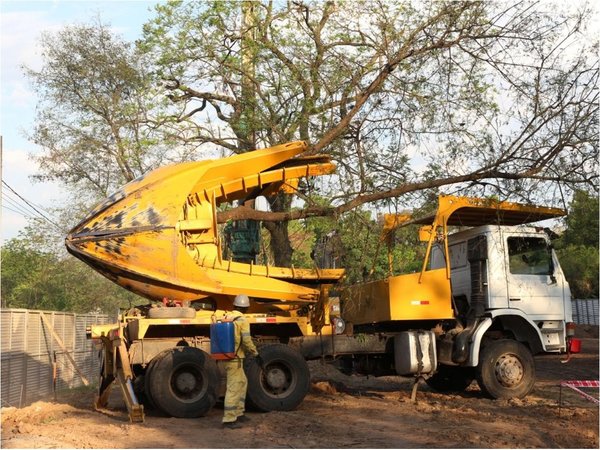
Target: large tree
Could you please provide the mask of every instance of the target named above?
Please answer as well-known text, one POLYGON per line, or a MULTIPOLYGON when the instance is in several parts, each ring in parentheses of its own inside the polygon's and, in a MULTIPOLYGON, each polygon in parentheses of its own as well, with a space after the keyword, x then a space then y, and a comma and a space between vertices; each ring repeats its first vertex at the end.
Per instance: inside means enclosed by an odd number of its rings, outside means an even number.
POLYGON ((182 142, 217 145, 236 152, 302 138, 311 144, 311 153, 329 152, 339 165, 338 178, 319 187, 333 200, 326 205, 312 203, 303 189, 304 208, 290 210, 290 201, 276 196, 268 213, 241 207, 221 214, 219 220, 246 218, 261 220, 269 227, 278 255, 277 264, 290 263, 291 253, 287 231, 287 220, 323 215, 338 216, 367 203, 402 207, 410 201, 409 194, 439 187, 522 200, 554 200, 553 195, 584 183, 596 186, 597 140, 597 42, 585 40, 585 28, 592 16, 584 2, 562 12, 558 4, 527 2, 440 2, 416 3, 400 1, 344 2, 327 1, 259 2, 174 2, 157 6, 156 18, 146 25, 142 47, 156 62, 156 74, 179 113, 172 118, 187 131, 178 135, 182 142))
POLYGON ((416 3, 398 0, 363 2, 249 2, 174 2, 157 5, 156 18, 146 25, 144 38, 136 47, 122 40, 100 21, 68 27, 42 39, 42 69, 28 71, 42 100, 33 139, 42 146, 40 177, 60 180, 73 188, 73 195, 104 196, 118 186, 157 165, 201 155, 197 150, 217 147, 239 152, 301 138, 311 143, 310 152, 329 153, 339 165, 338 175, 323 183, 302 183, 299 193, 305 207, 292 209, 290 196, 275 196, 269 213, 241 207, 220 213, 219 221, 242 218, 260 219, 269 228, 278 266, 289 264, 292 258, 287 220, 316 216, 338 217, 366 204, 393 209, 409 206, 417 193, 440 189, 522 200, 551 201, 580 184, 597 185, 597 40, 586 39, 586 27, 593 18, 585 3, 563 8, 551 3, 445 2, 416 3), (330 201, 314 202, 311 195, 316 192, 330 201))
MULTIPOLYGON (((585 3, 565 6, 547 2, 413 2, 394 0, 366 2, 307 1, 177 2, 157 5, 156 18, 146 25, 144 39, 136 45, 126 42, 100 21, 66 27, 41 39, 42 69, 26 69, 40 98, 39 113, 31 138, 42 147, 39 178, 59 180, 71 189, 73 202, 57 214, 71 224, 96 200, 155 166, 202 156, 205 149, 221 148, 233 154, 297 139, 307 140, 311 153, 327 153, 339 164, 338 174, 323 181, 303 181, 297 194, 305 203, 293 209, 291 197, 279 195, 271 199, 271 212, 240 207, 219 213, 219 221, 242 218, 264 220, 277 265, 310 264, 314 243, 337 227, 336 255, 352 282, 388 271, 387 251, 372 213, 360 209, 364 206, 394 210, 417 204, 430 209, 437 190, 498 196, 505 199, 567 203, 572 191, 580 186, 597 191, 598 128, 598 41, 585 29, 594 18, 585 3), (290 229, 289 219, 308 218, 290 229)), ((50 232, 37 225, 3 247, 2 299, 3 305, 88 311, 96 307, 107 309, 138 300, 110 288, 81 264, 48 245, 50 232)), ((576 193, 560 253, 576 296, 597 295, 598 245, 581 236, 597 236, 597 215, 586 214, 598 197, 576 193)), ((405 270, 417 258, 415 243, 405 235, 395 249, 394 270, 405 270)))
POLYGON ((104 198, 123 184, 132 180, 152 168, 170 162, 189 158, 192 150, 168 138, 164 130, 176 135, 176 128, 163 113, 164 97, 156 93, 147 71, 148 63, 132 44, 115 34, 109 26, 97 19, 88 24, 67 26, 57 32, 43 34, 40 41, 42 69, 25 68, 39 99, 36 123, 30 139, 43 149, 36 157, 40 170, 37 178, 44 180, 56 180, 67 186, 74 197, 81 197, 89 202, 104 198))

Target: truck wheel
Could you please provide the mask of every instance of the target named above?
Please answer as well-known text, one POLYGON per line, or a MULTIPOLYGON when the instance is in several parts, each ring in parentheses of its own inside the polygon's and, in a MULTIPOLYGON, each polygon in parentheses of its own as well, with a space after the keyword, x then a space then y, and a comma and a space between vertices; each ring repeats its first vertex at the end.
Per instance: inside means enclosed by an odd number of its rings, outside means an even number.
POLYGON ((152 397, 150 386, 150 375, 156 363, 162 356, 171 350, 167 350, 160 353, 153 358, 150 362, 146 368, 144 375, 142 376, 144 385, 143 394, 144 395, 140 397, 145 407, 152 410, 158 410, 157 406, 152 397))
POLYGON ((144 407, 148 403, 146 399, 145 386, 145 375, 143 374, 135 377, 132 382, 134 394, 135 394, 139 403, 144 404, 144 407))
POLYGON ((185 418, 192 418, 204 415, 214 406, 217 398, 219 375, 216 364, 207 353, 199 349, 191 347, 177 347, 158 355, 155 363, 149 367, 150 371, 146 373, 149 398, 158 407, 170 416, 185 418))
POLYGON ((299 352, 283 344, 273 344, 260 347, 259 352, 264 364, 262 369, 253 359, 247 359, 245 370, 248 380, 247 402, 250 407, 260 411, 289 411, 297 407, 303 400, 310 388, 310 372, 306 362, 299 352))
POLYGON ((475 378, 475 369, 472 367, 465 367, 441 365, 436 373, 425 381, 434 390, 441 392, 463 392, 472 382, 475 378))
POLYGON ((188 307, 159 307, 157 308, 152 308, 148 310, 148 317, 157 319, 174 318, 196 318, 196 312, 194 308, 188 307))
POLYGON ((522 343, 512 340, 496 340, 484 347, 477 370, 477 381, 483 392, 495 399, 522 398, 529 394, 533 388, 535 380, 535 366, 532 354, 522 343))

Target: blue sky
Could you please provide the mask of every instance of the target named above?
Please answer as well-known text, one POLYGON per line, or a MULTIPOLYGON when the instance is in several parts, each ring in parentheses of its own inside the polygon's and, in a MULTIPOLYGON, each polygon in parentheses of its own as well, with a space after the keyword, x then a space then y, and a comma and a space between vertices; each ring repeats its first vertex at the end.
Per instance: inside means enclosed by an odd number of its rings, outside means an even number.
MULTIPOLYGON (((19 194, 39 208, 43 212, 54 205, 68 201, 68 197, 56 184, 34 182, 29 178, 38 169, 28 155, 39 153, 40 149, 26 139, 25 134, 31 130, 35 119, 36 96, 20 68, 23 64, 34 69, 40 69, 38 40, 41 32, 56 31, 69 24, 90 22, 97 15, 106 23, 110 23, 114 30, 128 40, 134 40, 141 36, 142 25, 153 16, 152 8, 156 1, 137 0, 123 1, 68 1, 58 0, 48 1, 0 0, 0 104, 0 132, 3 142, 2 167, 2 179, 19 194)), ((28 221, 24 216, 11 210, 17 210, 14 204, 15 196, 2 185, 2 241, 15 237, 28 221), (8 194, 11 201, 4 201, 8 194)))

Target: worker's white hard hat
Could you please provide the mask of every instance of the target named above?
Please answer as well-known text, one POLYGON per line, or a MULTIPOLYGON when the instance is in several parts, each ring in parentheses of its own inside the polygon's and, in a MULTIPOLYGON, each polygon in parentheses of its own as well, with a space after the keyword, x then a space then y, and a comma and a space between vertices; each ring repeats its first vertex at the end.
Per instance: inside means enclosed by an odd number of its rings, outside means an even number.
POLYGON ((234 300, 233 305, 239 307, 249 307, 250 305, 250 301, 248 296, 244 294, 240 294, 236 296, 234 300))

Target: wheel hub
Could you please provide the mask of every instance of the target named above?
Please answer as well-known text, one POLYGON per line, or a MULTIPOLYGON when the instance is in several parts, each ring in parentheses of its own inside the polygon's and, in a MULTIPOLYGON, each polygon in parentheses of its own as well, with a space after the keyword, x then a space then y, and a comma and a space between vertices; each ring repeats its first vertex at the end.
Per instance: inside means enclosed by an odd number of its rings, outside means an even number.
POLYGON ((178 391, 186 393, 193 391, 196 386, 196 379, 193 374, 187 372, 183 372, 178 374, 175 381, 175 385, 178 391))
POLYGON ((522 363, 516 355, 507 354, 501 356, 496 363, 495 370, 496 377, 501 384, 508 387, 513 387, 519 383, 520 383, 524 375, 524 371, 522 363))
POLYGON ((278 368, 273 368, 267 371, 267 382, 272 388, 277 389, 281 389, 285 387, 287 382, 285 373, 282 369, 278 368))

